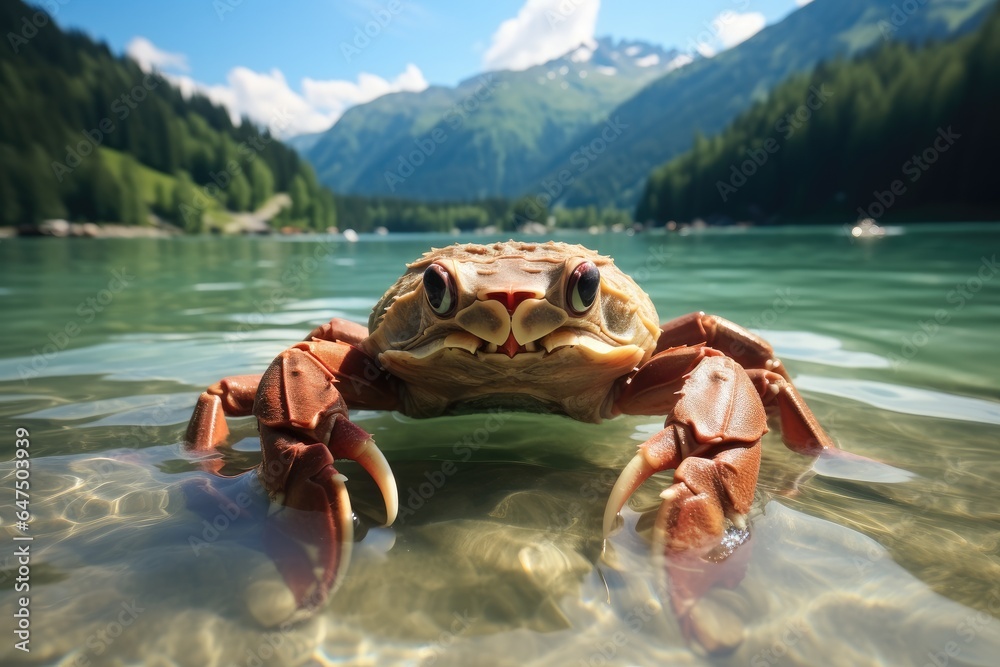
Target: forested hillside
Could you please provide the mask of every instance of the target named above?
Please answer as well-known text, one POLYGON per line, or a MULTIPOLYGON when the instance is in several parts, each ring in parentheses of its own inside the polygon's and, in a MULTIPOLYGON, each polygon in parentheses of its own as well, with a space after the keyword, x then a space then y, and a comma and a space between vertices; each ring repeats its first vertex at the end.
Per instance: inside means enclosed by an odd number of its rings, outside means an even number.
POLYGON ((144 73, 134 61, 113 55, 107 47, 80 33, 61 31, 44 12, 18 1, 0 2, 0 34, 5 35, 0 59, 0 225, 31 224, 49 218, 144 225, 151 211, 191 231, 201 230, 207 220, 225 220, 225 211, 251 211, 279 192, 289 192, 293 203, 279 215, 283 223, 323 228, 335 223, 333 194, 317 184, 313 170, 290 149, 247 121, 234 127, 226 110, 197 95, 187 99, 160 75, 144 73))
POLYGON ((845 221, 863 217, 915 220, 996 219, 1000 204, 1000 189, 996 185, 1000 130, 1000 8, 996 8, 975 33, 953 41, 916 48, 892 42, 854 60, 828 63, 778 86, 765 101, 749 109, 718 136, 697 139, 694 148, 652 173, 637 211, 637 219, 678 220, 724 216, 738 220, 783 221, 845 221))
POLYGON ((889 40, 913 44, 969 33, 979 25, 995 0, 924 0, 907 4, 896 0, 814 0, 735 47, 663 76, 609 114, 628 126, 616 141, 608 143, 603 153, 575 171, 572 156, 581 145, 597 141, 603 130, 602 122, 572 140, 564 150, 554 154, 543 172, 534 176, 537 184, 568 168, 576 178, 561 196, 563 205, 610 204, 632 207, 639 201, 647 177, 653 169, 692 147, 692 141, 698 132, 711 135, 722 131, 736 116, 767 96, 768 92, 791 75, 809 72, 820 63, 839 57, 853 57, 889 40))

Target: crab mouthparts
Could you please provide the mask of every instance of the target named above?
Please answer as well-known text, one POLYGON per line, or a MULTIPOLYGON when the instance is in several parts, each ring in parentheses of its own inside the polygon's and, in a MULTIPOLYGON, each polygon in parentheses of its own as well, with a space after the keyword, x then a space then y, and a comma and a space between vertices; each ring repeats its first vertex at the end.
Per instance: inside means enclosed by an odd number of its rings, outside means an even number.
POLYGON ((428 360, 446 351, 462 350, 471 356, 483 359, 523 358, 539 356, 543 358, 562 349, 576 349, 585 361, 595 361, 625 367, 638 363, 643 355, 643 350, 633 344, 615 345, 572 330, 562 329, 551 333, 535 341, 518 344, 516 338, 509 336, 502 345, 486 341, 468 332, 455 332, 408 350, 390 351, 383 353, 392 357, 399 355, 410 360, 428 360))
POLYGON ((519 352, 527 352, 526 347, 518 343, 512 331, 504 343, 504 344, 498 347, 498 352, 501 352, 510 358, 512 358, 519 352))

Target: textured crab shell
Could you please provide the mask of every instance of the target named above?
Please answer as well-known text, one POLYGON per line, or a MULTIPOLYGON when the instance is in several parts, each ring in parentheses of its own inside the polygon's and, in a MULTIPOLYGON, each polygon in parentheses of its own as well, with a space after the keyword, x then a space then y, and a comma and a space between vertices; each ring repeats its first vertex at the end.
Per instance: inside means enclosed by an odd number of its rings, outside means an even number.
POLYGON ((515 258, 535 262, 563 263, 574 257, 592 261, 601 271, 602 310, 601 326, 604 334, 611 340, 637 345, 651 354, 660 332, 658 316, 651 300, 632 278, 617 268, 612 259, 581 245, 550 241, 543 243, 510 241, 487 244, 458 244, 429 250, 419 259, 407 265, 407 270, 376 304, 369 318, 367 350, 371 353, 400 348, 421 332, 423 309, 408 307, 394 307, 399 299, 420 290, 424 270, 435 261, 450 260, 465 263, 490 264, 504 259, 515 258), (618 322, 623 324, 621 331, 616 328, 618 322), (631 326, 632 321, 637 321, 640 326, 631 326), (624 341, 622 334, 630 338, 624 341))

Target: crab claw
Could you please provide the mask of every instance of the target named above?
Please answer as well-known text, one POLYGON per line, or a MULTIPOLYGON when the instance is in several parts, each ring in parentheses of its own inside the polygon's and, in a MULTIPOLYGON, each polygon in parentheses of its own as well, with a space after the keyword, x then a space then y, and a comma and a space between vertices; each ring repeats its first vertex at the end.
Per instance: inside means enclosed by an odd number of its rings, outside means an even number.
POLYGON ((604 528, 606 536, 614 526, 616 515, 632 493, 655 472, 675 468, 673 484, 660 494, 663 501, 657 514, 653 532, 654 552, 662 558, 661 567, 667 579, 671 604, 686 638, 695 639, 713 653, 733 650, 742 640, 742 629, 737 619, 714 613, 711 601, 702 602, 707 592, 720 584, 734 588, 742 580, 750 548, 739 549, 749 536, 745 521, 753 496, 760 453, 760 442, 699 442, 691 426, 668 421, 666 427, 641 445, 637 454, 624 469, 612 490, 604 516, 604 528))
POLYGON ((264 533, 265 549, 284 579, 293 597, 292 608, 280 612, 271 609, 267 617, 276 621, 293 620, 311 615, 336 589, 349 562, 353 540, 354 518, 345 484, 346 478, 333 467, 335 458, 347 458, 356 461, 370 474, 379 487, 386 505, 386 525, 394 522, 398 509, 398 497, 394 478, 386 460, 368 433, 344 417, 336 417, 331 429, 330 443, 303 443, 297 434, 264 425, 260 427, 264 456, 261 475, 265 487, 272 493, 272 503, 264 533))
POLYGON ((617 516, 629 498, 649 477, 658 472, 674 468, 680 463, 680 451, 677 444, 679 438, 683 437, 684 433, 678 433, 676 427, 668 426, 639 446, 639 451, 621 472, 610 494, 604 514, 603 527, 604 537, 608 536, 614 527, 617 516))
POLYGON ((385 457, 376 445, 373 438, 365 431, 346 418, 341 418, 336 420, 330 440, 330 448, 335 458, 346 458, 357 462, 372 477, 382 494, 386 509, 386 519, 383 525, 388 526, 394 522, 398 512, 398 490, 392 471, 385 457))
POLYGON ((313 614, 337 588, 348 566, 353 546, 353 514, 345 484, 346 478, 330 466, 307 480, 293 483, 289 495, 275 499, 265 525, 263 538, 265 551, 274 563, 292 595, 291 605, 285 608, 271 609, 267 620, 256 614, 266 626, 280 622, 301 620, 313 614))
POLYGON ((657 472, 655 468, 649 464, 641 453, 635 456, 627 465, 620 474, 610 494, 605 510, 603 521, 603 532, 605 539, 612 532, 618 515, 632 494, 641 486, 644 481, 657 472))
POLYGON ((735 589, 745 577, 753 548, 751 531, 733 527, 727 530, 721 541, 716 546, 680 551, 670 548, 661 509, 653 531, 654 553, 661 555, 659 562, 671 606, 687 641, 695 640, 711 654, 717 655, 731 652, 743 641, 744 624, 732 610, 721 608, 706 597, 710 591, 722 587, 735 589))

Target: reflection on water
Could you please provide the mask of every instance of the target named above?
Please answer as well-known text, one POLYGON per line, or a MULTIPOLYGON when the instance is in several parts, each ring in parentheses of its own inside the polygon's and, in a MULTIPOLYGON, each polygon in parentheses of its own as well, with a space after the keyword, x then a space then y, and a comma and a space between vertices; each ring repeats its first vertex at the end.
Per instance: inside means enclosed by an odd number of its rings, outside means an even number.
MULTIPOLYGON (((734 651, 712 656, 686 640, 669 610, 669 580, 651 557, 647 525, 670 474, 653 477, 634 497, 621 530, 603 545, 600 532, 604 501, 621 467, 661 420, 626 417, 597 426, 537 415, 513 415, 469 456, 457 456, 454 444, 483 425, 481 416, 421 421, 362 411, 354 419, 375 435, 396 473, 403 512, 393 528, 374 528, 382 509, 378 490, 357 466, 341 465, 362 523, 348 576, 322 615, 291 628, 264 631, 250 615, 280 595, 280 578, 259 544, 267 502, 252 475, 226 481, 206 475, 178 443, 198 390, 224 375, 261 370, 277 352, 319 322, 336 315, 360 321, 405 263, 446 238, 374 239, 341 246, 334 257, 315 266, 293 290, 282 290, 284 269, 310 254, 309 242, 262 239, 139 241, 5 241, 0 244, 0 298, 5 316, 0 333, 0 412, 3 423, 31 429, 32 653, 0 645, 2 664, 468 664, 995 665, 1000 651, 1000 474, 995 329, 1000 317, 1000 283, 987 282, 960 310, 946 300, 949 290, 975 273, 1000 240, 998 228, 979 226, 951 234, 926 226, 861 247, 825 230, 773 230, 674 237, 579 237, 640 278, 664 318, 702 308, 751 325, 775 343, 820 420, 844 448, 880 462, 858 468, 802 459, 768 434, 751 528, 746 574, 735 588, 715 588, 700 602, 700 621, 718 641, 738 636, 734 651), (137 280, 94 314, 87 305, 122 267, 137 280), (921 321, 951 307, 949 324, 920 340, 921 321), (450 460, 456 472, 437 475, 450 460)), ((258 462, 254 424, 237 419, 225 469, 235 473, 258 462)), ((16 606, 16 562, 7 549, 0 555, 0 616, 10 619, 16 606)), ((13 536, 13 461, 0 466, 0 519, 13 536)))

